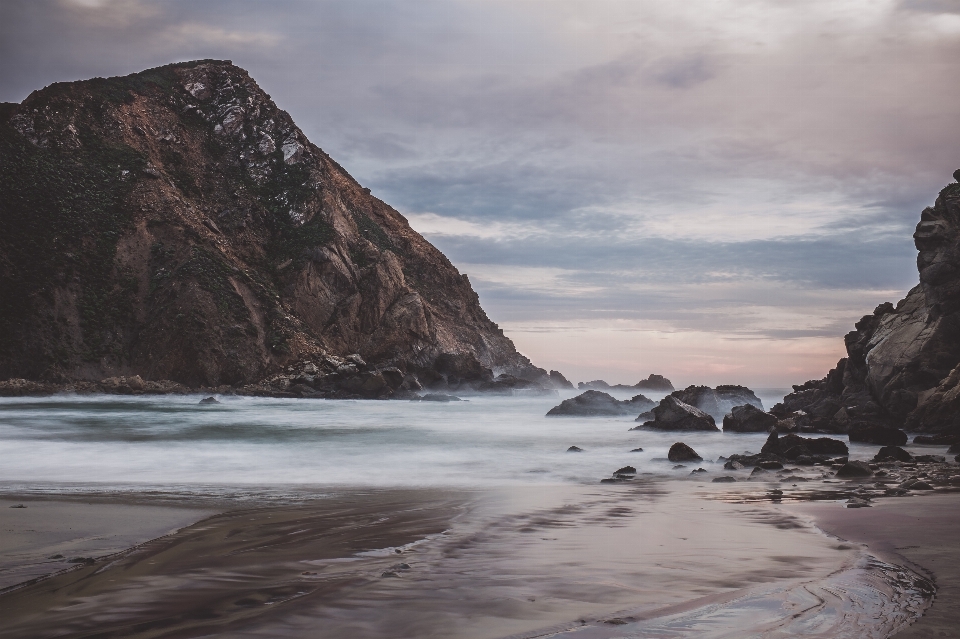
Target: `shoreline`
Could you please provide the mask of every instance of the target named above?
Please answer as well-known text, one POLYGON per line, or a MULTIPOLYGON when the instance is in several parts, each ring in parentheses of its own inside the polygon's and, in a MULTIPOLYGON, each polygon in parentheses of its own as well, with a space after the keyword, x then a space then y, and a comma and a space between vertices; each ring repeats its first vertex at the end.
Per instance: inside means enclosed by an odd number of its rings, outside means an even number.
MULTIPOLYGON (((725 501, 718 487, 709 496, 670 481, 648 480, 629 485, 529 487, 518 490, 363 489, 331 491, 297 504, 208 499, 179 500, 202 510, 192 511, 198 520, 171 535, 157 538, 0 595, 0 613, 8 622, 0 636, 58 636, 96 629, 104 636, 173 637, 199 633, 283 637, 318 636, 310 629, 323 626, 327 636, 391 637, 396 635, 445 638, 563 636, 569 633, 605 637, 616 631, 665 628, 679 622, 709 625, 714 608, 755 622, 756 610, 802 604, 804 588, 823 588, 832 580, 872 579, 863 551, 822 534, 809 523, 812 514, 792 512, 794 504, 725 501)), ((95 502, 108 509, 177 508, 135 495, 62 498, 25 496, 24 500, 51 504, 95 502)), ((832 506, 845 515, 889 508, 850 510, 832 506)))
POLYGON ((844 509, 837 504, 820 503, 788 504, 783 508, 810 516, 824 533, 855 543, 864 544, 874 554, 909 566, 933 579, 937 589, 932 605, 914 623, 894 635, 898 639, 926 639, 932 637, 954 637, 960 627, 960 549, 954 537, 960 525, 960 493, 939 493, 877 500, 871 508, 844 509))

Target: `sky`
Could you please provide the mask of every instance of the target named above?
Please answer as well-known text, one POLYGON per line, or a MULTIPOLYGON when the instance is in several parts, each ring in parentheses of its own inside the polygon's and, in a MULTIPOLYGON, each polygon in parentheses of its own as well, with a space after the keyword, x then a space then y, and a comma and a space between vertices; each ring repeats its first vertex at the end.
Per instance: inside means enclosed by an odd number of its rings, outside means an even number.
POLYGON ((469 276, 488 314, 536 365, 561 371, 575 382, 601 378, 613 383, 633 383, 651 373, 665 374, 679 385, 737 383, 758 387, 787 386, 823 376, 843 354, 842 335, 879 303, 899 300, 917 281, 912 233, 921 213, 960 165, 960 0, 270 0, 3 0, 0 27, 0 100, 17 102, 51 82, 124 74, 175 61, 203 58, 230 59, 247 70, 308 135, 378 197, 392 205, 469 276))

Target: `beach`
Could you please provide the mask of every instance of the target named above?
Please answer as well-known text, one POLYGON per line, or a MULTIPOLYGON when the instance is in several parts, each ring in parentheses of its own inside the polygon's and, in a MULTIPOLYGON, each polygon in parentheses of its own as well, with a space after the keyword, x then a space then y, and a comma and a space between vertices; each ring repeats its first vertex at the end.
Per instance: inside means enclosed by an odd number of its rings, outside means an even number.
MULTIPOLYGON (((896 500, 856 512, 836 504, 782 505, 766 502, 729 503, 730 494, 708 485, 649 480, 630 485, 467 491, 357 489, 294 504, 194 503, 192 508, 124 501, 120 496, 83 503, 92 516, 123 512, 142 520, 141 537, 192 516, 197 523, 0 595, 4 637, 100 636, 175 637, 213 634, 250 637, 498 637, 731 636, 754 628, 766 636, 791 636, 800 621, 808 637, 884 637, 905 626, 930 603, 921 596, 904 596, 891 581, 869 582, 882 573, 866 560, 879 559, 884 571, 906 568, 908 577, 925 574, 927 555, 890 552, 912 535, 908 526, 884 541, 858 538, 869 522, 847 535, 844 526, 880 512, 885 520, 902 512, 914 516, 919 500, 896 500), (817 596, 847 588, 848 600, 807 606, 817 596), (858 595, 856 583, 873 583, 858 595)), ((4 519, 42 509, 48 522, 65 521, 80 507, 79 499, 51 501, 26 497, 23 508, 4 511, 4 519)), ((950 607, 950 585, 938 576, 939 593, 930 614, 950 607)), ((940 505, 955 503, 955 496, 933 496, 940 505)), ((104 517, 104 532, 114 525, 104 517)))
MULTIPOLYGON (((449 404, 224 398, 220 405, 200 405, 198 397, 57 397, 6 400, 0 404, 0 434, 9 458, 0 471, 0 525, 2 531, 0 637, 190 637, 199 636, 495 639, 499 638, 728 637, 887 637, 925 627, 948 628, 951 592, 949 533, 955 464, 886 464, 882 479, 837 481, 829 464, 764 471, 726 470, 721 455, 759 449, 767 434, 632 432, 632 418, 545 418, 556 397, 475 397, 449 404), (938 486, 933 495, 896 497, 898 482, 921 473, 938 486), (705 458, 699 462, 670 463, 666 450, 681 437, 705 458), (886 521, 902 512, 907 519, 884 538, 870 518, 886 521), (908 518, 932 517, 921 540, 908 518), (613 472, 629 465, 637 471, 610 483, 613 472), (849 500, 870 508, 846 509, 849 500)), ((870 460, 878 447, 851 443, 850 457, 870 460)), ((941 448, 927 446, 911 451, 942 454, 941 448)))

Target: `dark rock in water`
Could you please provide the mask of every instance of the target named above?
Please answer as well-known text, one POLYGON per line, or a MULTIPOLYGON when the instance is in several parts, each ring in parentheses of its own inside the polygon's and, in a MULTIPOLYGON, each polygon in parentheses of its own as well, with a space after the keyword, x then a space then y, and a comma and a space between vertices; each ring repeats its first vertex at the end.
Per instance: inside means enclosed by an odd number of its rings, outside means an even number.
POLYGON ((731 409, 731 413, 723 416, 723 432, 770 432, 777 426, 778 418, 750 404, 736 406, 731 409))
POLYGON ((566 452, 571 453, 577 453, 584 452, 584 450, 579 447, 574 445, 575 446, 570 446, 566 451, 566 452))
POLYGON ((901 446, 906 444, 908 440, 906 433, 898 429, 877 424, 856 424, 849 429, 849 438, 851 442, 855 442, 875 444, 883 446, 901 446))
POLYGON ((642 428, 647 429, 680 431, 718 431, 713 417, 700 410, 681 401, 673 396, 668 396, 662 400, 658 406, 653 409, 655 420, 642 423, 642 428))
POLYGON ((594 380, 589 382, 579 382, 577 386, 581 390, 609 390, 612 386, 603 380, 594 380))
POLYGON ((604 392, 593 390, 589 390, 576 397, 565 400, 559 405, 549 410, 546 416, 612 416, 631 415, 648 410, 656 405, 655 403, 642 395, 638 395, 629 400, 621 401, 604 392))
POLYGON ((735 477, 729 476, 721 476, 713 479, 712 482, 715 483, 732 483, 737 481, 735 477))
POLYGON ((635 448, 628 452, 643 452, 643 448, 635 448))
POLYGON ((837 471, 836 476, 843 478, 848 478, 869 477, 873 475, 873 471, 866 462, 858 461, 849 461, 837 471))
POLYGON ((220 403, 216 398, 211 396, 212 397, 207 397, 199 401, 199 404, 218 404, 220 403))
POLYGON ((738 460, 727 460, 724 465, 724 469, 729 470, 742 470, 746 466, 738 460))
POLYGON ((670 392, 674 391, 674 387, 670 380, 661 375, 651 374, 647 378, 637 383, 634 387, 639 390, 644 390, 660 392, 670 392))
POLYGON ((946 461, 946 459, 944 456, 934 455, 919 455, 913 457, 913 461, 921 463, 942 463, 946 461))
POLYGON ((891 459, 898 461, 905 462, 911 461, 914 457, 912 455, 903 449, 897 446, 883 446, 874 457, 874 461, 879 461, 891 459))
POLYGON ((763 411, 762 403, 750 389, 742 386, 732 385, 722 385, 712 388, 705 386, 691 386, 674 392, 670 395, 685 403, 695 407, 710 415, 717 421, 722 421, 725 415, 731 412, 734 406, 751 405, 763 411))
POLYGON ((464 401, 460 398, 452 395, 432 393, 427 394, 411 399, 411 401, 440 402, 447 402, 464 401))
POLYGON ((631 466, 626 466, 621 468, 614 472, 614 475, 621 474, 636 474, 636 468, 631 466))
POLYGON ((697 454, 693 449, 684 443, 678 442, 671 446, 668 453, 668 460, 673 462, 694 461, 702 461, 702 457, 697 454))
POLYGON ((703 468, 698 468, 691 471, 691 475, 694 474, 706 473, 709 471, 707 471, 703 468))

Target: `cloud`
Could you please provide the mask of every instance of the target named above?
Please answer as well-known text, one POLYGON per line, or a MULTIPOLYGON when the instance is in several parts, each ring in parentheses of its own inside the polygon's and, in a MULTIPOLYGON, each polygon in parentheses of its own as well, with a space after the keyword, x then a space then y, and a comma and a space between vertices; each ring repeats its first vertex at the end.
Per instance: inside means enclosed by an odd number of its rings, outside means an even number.
MULTIPOLYGON (((773 363, 759 355, 760 343, 795 360, 783 369, 793 376, 823 365, 836 354, 817 340, 839 335, 880 300, 897 298, 916 281, 911 232, 920 212, 960 165, 960 83, 960 11, 952 0, 723 0, 668 3, 657 0, 623 2, 468 0, 278 0, 267 4, 253 0, 6 0, 0 31, 0 99, 19 101, 34 89, 54 81, 127 73, 184 58, 229 58, 245 67, 318 144, 468 271, 490 315, 519 330, 518 343, 552 325, 559 336, 603 334, 602 324, 634 327, 614 334, 670 336, 636 340, 650 356, 667 363, 666 349, 700 349, 712 358, 773 363), (805 339, 820 361, 790 349, 805 339)), ((538 350, 538 363, 551 366, 550 350, 538 350)), ((555 339, 538 338, 528 344, 557 344, 555 339)))

